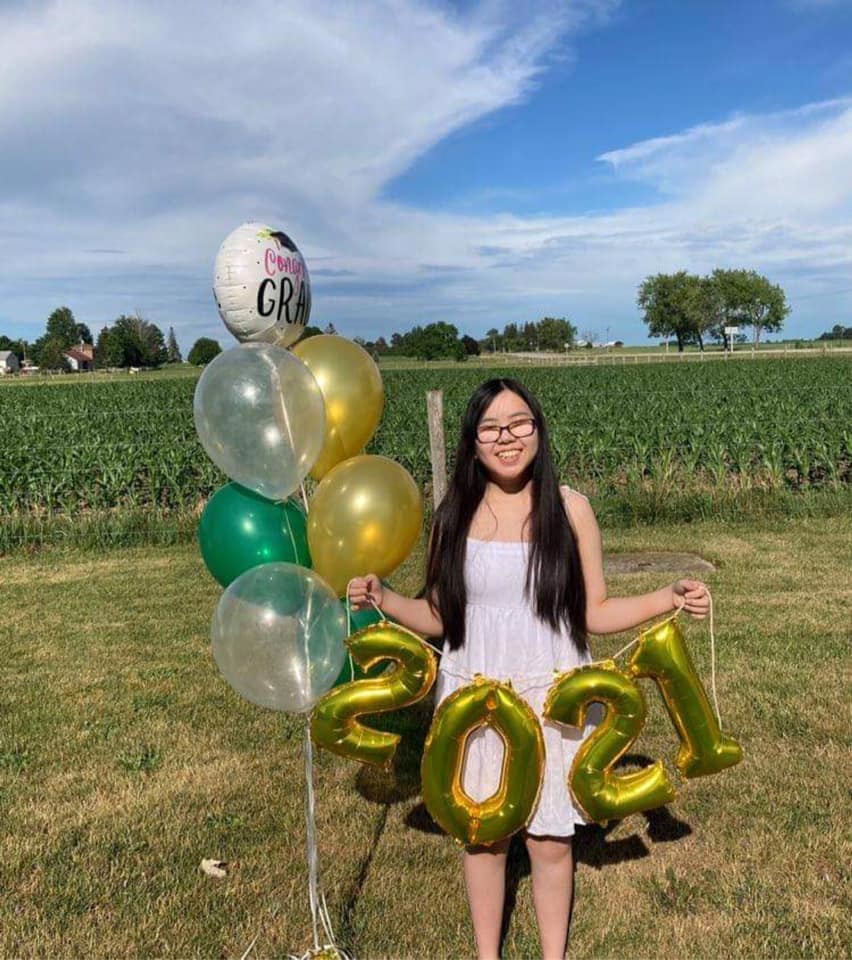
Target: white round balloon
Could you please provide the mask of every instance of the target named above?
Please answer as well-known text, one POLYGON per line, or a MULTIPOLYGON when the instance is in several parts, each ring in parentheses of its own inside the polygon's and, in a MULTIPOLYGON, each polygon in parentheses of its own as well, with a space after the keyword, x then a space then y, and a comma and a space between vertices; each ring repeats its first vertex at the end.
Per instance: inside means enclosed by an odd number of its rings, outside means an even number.
POLYGON ((346 618, 343 607, 328 584, 313 571, 291 563, 275 562, 252 567, 231 583, 221 596, 212 624, 212 641, 214 658, 224 676, 238 693, 253 703, 278 711, 308 712, 333 685, 345 662, 346 618))
POLYGON ((310 279, 304 259, 293 241, 284 233, 259 222, 248 222, 234 230, 221 245, 216 258, 214 270, 214 294, 221 318, 230 332, 241 342, 259 341, 285 346, 295 343, 302 334, 310 316, 311 304, 310 279))
POLYGON ((324 441, 325 425, 324 401, 318 383, 306 365, 283 347, 264 343, 249 343, 236 346, 220 354, 206 366, 196 386, 194 397, 194 418, 199 440, 210 458, 231 479, 271 500, 283 500, 297 489, 318 458, 324 441))

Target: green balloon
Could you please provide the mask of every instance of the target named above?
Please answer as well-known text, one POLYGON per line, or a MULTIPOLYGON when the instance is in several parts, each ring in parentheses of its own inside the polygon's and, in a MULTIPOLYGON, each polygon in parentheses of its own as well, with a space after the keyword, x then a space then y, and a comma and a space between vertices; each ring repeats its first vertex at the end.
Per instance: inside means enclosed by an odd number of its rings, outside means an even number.
POLYGON ((292 498, 282 502, 271 501, 236 483, 229 483, 218 490, 210 499, 199 522, 198 535, 201 554, 210 573, 225 588, 244 572, 259 565, 272 562, 287 562, 310 568, 311 562, 307 541, 305 513, 298 501, 292 498))
MULTIPOLYGON (((368 677, 373 678, 381 675, 388 665, 386 661, 366 672, 359 667, 349 655, 347 650, 347 655, 343 666, 334 686, 368 677)), ((363 609, 350 612, 350 620, 351 624, 350 635, 366 627, 385 620, 395 622, 391 617, 379 613, 372 605, 363 609)), ((346 610, 346 603, 341 601, 345 616, 346 610)))

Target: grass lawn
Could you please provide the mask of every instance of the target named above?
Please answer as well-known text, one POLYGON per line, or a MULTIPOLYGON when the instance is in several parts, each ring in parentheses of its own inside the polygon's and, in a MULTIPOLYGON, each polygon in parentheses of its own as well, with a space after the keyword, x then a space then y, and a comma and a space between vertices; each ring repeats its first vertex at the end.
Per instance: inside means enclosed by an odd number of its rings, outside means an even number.
MULTIPOLYGON (((310 945, 304 840, 301 720, 260 710, 240 700, 219 675, 210 655, 208 627, 219 593, 192 544, 94 552, 52 551, 0 558, 3 601, 0 700, 0 885, 0 955, 30 957, 239 957, 256 936, 252 957, 283 957, 310 945), (197 868, 205 856, 230 861, 226 880, 204 877, 197 868)), ((604 531, 607 550, 679 550, 697 552, 718 566, 707 579, 715 599, 722 719, 745 748, 745 763, 722 774, 686 783, 670 808, 579 834, 576 902, 570 954, 593 957, 845 956, 850 942, 848 819, 849 693, 847 660, 852 610, 852 519, 836 516, 731 526, 715 523, 604 531)), ((387 775, 321 752, 317 760, 318 832, 328 902, 341 942, 362 957, 466 957, 474 955, 457 847, 433 827, 419 800, 418 763, 430 709, 422 704, 387 721, 404 735, 393 774, 387 775)), ((527 861, 518 847, 510 864, 511 909, 505 956, 538 956, 527 861)), ((677 742, 655 690, 643 680, 651 716, 633 755, 673 761, 677 742)), ((612 595, 656 589, 667 578, 640 572, 610 578, 612 595)), ((688 621, 685 634, 709 686, 708 624, 688 621)), ((420 557, 413 558, 393 581, 400 589, 416 589, 420 557)), ((595 642, 595 654, 613 653, 631 637, 625 634, 595 642)))

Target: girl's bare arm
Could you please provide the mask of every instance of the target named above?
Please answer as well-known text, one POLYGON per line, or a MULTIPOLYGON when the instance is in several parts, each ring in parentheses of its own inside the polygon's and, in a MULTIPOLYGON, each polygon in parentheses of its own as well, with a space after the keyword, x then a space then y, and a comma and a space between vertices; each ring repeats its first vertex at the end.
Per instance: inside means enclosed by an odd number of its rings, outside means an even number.
POLYGON ((370 605, 369 595, 382 611, 402 625, 416 633, 429 637, 439 637, 443 635, 443 626, 440 618, 425 598, 409 598, 397 593, 386 586, 372 573, 363 578, 356 578, 350 583, 349 592, 350 601, 356 609, 361 609, 370 605))
POLYGON ((566 496, 566 505, 576 535, 583 569, 587 601, 586 608, 587 628, 590 633, 601 635, 629 630, 648 620, 668 614, 676 608, 675 592, 671 584, 653 592, 629 597, 608 597, 603 568, 603 555, 601 534, 593 509, 586 498, 574 491, 566 496))

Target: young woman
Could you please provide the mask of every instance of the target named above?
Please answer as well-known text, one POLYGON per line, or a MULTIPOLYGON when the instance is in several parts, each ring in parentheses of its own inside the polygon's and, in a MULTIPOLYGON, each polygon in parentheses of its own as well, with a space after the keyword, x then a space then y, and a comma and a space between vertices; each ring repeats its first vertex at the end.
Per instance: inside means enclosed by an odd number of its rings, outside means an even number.
MULTIPOLYGON (((501 378, 484 382, 471 397, 464 416, 450 488, 434 517, 428 555, 425 599, 409 599, 383 586, 374 574, 352 581, 349 600, 358 608, 373 600, 387 614, 417 633, 445 639, 436 691, 436 703, 467 683, 475 672, 500 681, 508 679, 540 717, 552 674, 590 661, 586 635, 625 631, 682 606, 697 619, 705 616, 710 604, 704 583, 684 579, 645 595, 617 598, 607 597, 600 532, 590 502, 582 495, 558 484, 541 409, 532 395, 516 380, 501 378)), ((587 733, 542 721, 546 750, 545 771, 537 809, 524 831, 532 869, 533 896, 544 958, 564 958, 573 892, 572 836, 583 815, 573 806, 567 786, 573 756, 587 733)), ((498 957, 505 891, 507 840, 492 846, 465 849, 464 871, 479 958, 498 957)), ((503 744, 494 730, 482 729, 470 737, 464 772, 464 789, 476 800, 490 796, 499 784, 503 744)))

